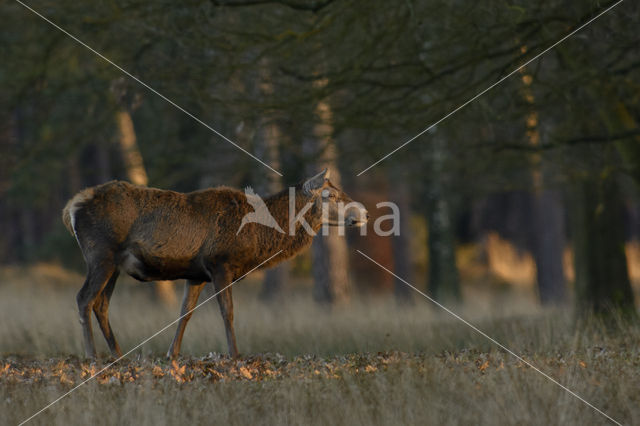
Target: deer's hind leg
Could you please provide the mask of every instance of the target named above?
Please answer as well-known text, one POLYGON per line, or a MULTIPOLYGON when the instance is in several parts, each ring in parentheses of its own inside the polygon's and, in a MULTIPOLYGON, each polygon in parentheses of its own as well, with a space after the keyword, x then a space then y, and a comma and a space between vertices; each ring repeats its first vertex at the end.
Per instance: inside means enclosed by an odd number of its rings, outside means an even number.
POLYGON ((105 261, 97 264, 89 264, 87 277, 83 286, 78 293, 76 298, 78 306, 80 320, 83 330, 85 354, 89 358, 95 358, 96 354, 91 322, 91 312, 97 299, 113 275, 117 272, 117 268, 113 262, 105 261))
POLYGON ((109 321, 108 314, 109 303, 120 271, 116 269, 101 292, 98 296, 93 305, 93 310, 99 324, 112 356, 118 357, 123 355, 114 335, 109 321))

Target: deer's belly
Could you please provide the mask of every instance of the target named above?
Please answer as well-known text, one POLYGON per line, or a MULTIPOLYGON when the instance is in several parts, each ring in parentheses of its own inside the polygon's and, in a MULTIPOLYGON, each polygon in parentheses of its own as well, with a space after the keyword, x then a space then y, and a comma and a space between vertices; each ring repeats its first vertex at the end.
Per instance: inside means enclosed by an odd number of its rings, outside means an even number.
POLYGON ((191 259, 150 258, 145 258, 139 254, 135 254, 128 251, 124 253, 120 266, 123 271, 140 281, 172 280, 179 279, 188 279, 206 281, 208 280, 208 276, 205 271, 195 268, 191 259))

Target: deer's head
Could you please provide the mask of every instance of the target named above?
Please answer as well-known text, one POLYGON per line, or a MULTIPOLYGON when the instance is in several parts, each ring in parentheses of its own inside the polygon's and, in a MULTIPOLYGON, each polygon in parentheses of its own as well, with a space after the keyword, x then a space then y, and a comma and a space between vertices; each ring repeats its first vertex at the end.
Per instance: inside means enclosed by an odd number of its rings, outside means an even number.
POLYGON ((310 196, 318 209, 322 214, 322 223, 332 226, 341 226, 358 227, 366 224, 369 216, 366 209, 361 203, 354 201, 345 193, 330 182, 329 178, 330 174, 327 168, 317 175, 308 179, 303 185, 303 190, 306 195, 310 196))

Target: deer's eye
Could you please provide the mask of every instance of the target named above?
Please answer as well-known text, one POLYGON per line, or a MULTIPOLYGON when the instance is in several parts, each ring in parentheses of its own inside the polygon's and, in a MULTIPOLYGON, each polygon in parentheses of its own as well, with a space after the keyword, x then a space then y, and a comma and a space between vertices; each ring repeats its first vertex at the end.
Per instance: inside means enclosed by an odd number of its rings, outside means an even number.
POLYGON ((330 194, 330 191, 326 189, 324 190, 323 190, 321 194, 323 198, 328 198, 330 194))

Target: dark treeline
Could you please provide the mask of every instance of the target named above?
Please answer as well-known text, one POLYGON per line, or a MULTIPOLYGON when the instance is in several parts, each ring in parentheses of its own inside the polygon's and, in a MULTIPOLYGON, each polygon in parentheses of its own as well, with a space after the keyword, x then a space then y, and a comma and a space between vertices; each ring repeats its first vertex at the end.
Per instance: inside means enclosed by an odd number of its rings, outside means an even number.
MULTIPOLYGON (((80 253, 60 222, 60 211, 69 196, 84 187, 115 179, 182 191, 217 185, 253 185, 260 194, 276 191, 327 165, 343 187, 373 210, 377 201, 392 200, 404 211, 401 236, 386 238, 349 234, 346 240, 334 235, 314 241, 311 259, 316 300, 332 303, 348 300, 355 289, 371 289, 368 280, 390 280, 345 246, 364 248, 413 283, 414 264, 409 241, 413 234, 412 215, 427 220, 427 290, 440 301, 460 301, 461 294, 455 247, 458 242, 479 242, 492 229, 533 255, 536 267, 539 299, 544 304, 564 304, 572 297, 580 311, 635 310, 623 243, 638 236, 637 196, 640 183, 640 61, 639 4, 625 1, 359 177, 361 171, 616 2, 550 0, 538 2, 476 1, 226 1, 180 3, 127 1, 92 4, 33 1, 29 5, 283 174, 282 178, 17 3, 2 3, 3 28, 0 37, 0 262, 13 264, 55 259, 73 267, 81 264, 80 253), (566 283, 562 262, 564 247, 573 247, 576 283, 566 283)), ((276 299, 291 267, 283 266, 266 275, 263 297, 276 299)), ((412 297, 399 281, 394 292, 401 301, 412 297)))

